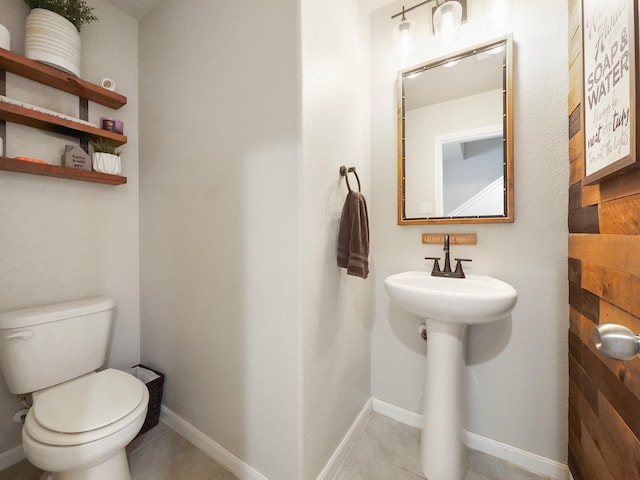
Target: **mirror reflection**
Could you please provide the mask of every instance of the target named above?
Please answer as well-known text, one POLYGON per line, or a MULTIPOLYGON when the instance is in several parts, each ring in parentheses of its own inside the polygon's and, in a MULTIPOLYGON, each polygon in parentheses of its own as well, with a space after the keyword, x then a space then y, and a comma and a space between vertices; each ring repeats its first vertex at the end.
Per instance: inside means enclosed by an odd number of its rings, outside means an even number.
POLYGON ((511 39, 506 37, 442 59, 399 72, 399 224, 442 223, 484 223, 513 221, 513 201, 511 109, 511 39))

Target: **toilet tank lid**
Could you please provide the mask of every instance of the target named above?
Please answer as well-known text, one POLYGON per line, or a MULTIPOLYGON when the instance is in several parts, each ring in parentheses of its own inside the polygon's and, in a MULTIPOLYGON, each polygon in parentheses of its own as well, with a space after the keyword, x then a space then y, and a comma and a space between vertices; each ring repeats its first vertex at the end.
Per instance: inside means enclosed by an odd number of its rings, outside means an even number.
POLYGON ((0 330, 7 329, 27 327, 36 325, 91 314, 112 309, 115 305, 114 299, 106 296, 101 296, 49 305, 34 307, 2 313, 0 313, 0 330))

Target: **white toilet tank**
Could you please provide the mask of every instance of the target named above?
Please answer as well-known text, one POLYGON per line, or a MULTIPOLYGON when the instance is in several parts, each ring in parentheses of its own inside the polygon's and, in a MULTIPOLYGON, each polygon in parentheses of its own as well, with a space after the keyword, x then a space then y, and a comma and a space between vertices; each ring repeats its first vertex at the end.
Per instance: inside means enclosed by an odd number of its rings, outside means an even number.
POLYGON ((104 364, 107 357, 112 331, 112 311, 114 307, 114 300, 109 297, 97 297, 81 300, 8 312, 0 314, 0 369, 10 391, 15 394, 26 394, 56 385, 96 370, 104 364))

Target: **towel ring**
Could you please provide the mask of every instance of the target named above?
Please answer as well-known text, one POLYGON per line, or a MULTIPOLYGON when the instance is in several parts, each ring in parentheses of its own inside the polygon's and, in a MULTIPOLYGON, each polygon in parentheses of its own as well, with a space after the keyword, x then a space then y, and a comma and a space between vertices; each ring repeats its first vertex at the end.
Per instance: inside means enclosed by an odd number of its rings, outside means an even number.
POLYGON ((353 173, 355 176, 357 181, 358 187, 358 191, 360 194, 361 190, 361 186, 360 182, 359 177, 356 171, 356 167, 350 167, 348 168, 344 166, 340 166, 340 175, 344 177, 345 177, 346 182, 347 186, 349 192, 353 191, 352 190, 350 186, 348 177, 348 173, 353 173))

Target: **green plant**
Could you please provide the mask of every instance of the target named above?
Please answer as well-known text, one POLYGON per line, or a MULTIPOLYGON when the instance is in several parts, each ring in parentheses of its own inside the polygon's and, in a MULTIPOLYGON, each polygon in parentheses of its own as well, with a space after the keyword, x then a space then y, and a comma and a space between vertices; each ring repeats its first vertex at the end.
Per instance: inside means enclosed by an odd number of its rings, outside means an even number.
POLYGON ((90 23, 99 19, 93 13, 94 8, 89 6, 85 0, 24 0, 27 5, 31 8, 40 8, 49 10, 66 18, 80 31, 82 25, 90 23))
POLYGON ((100 138, 90 140, 90 143, 95 153, 105 153, 120 156, 122 152, 122 149, 117 149, 115 144, 110 140, 105 138, 99 137, 100 138))

